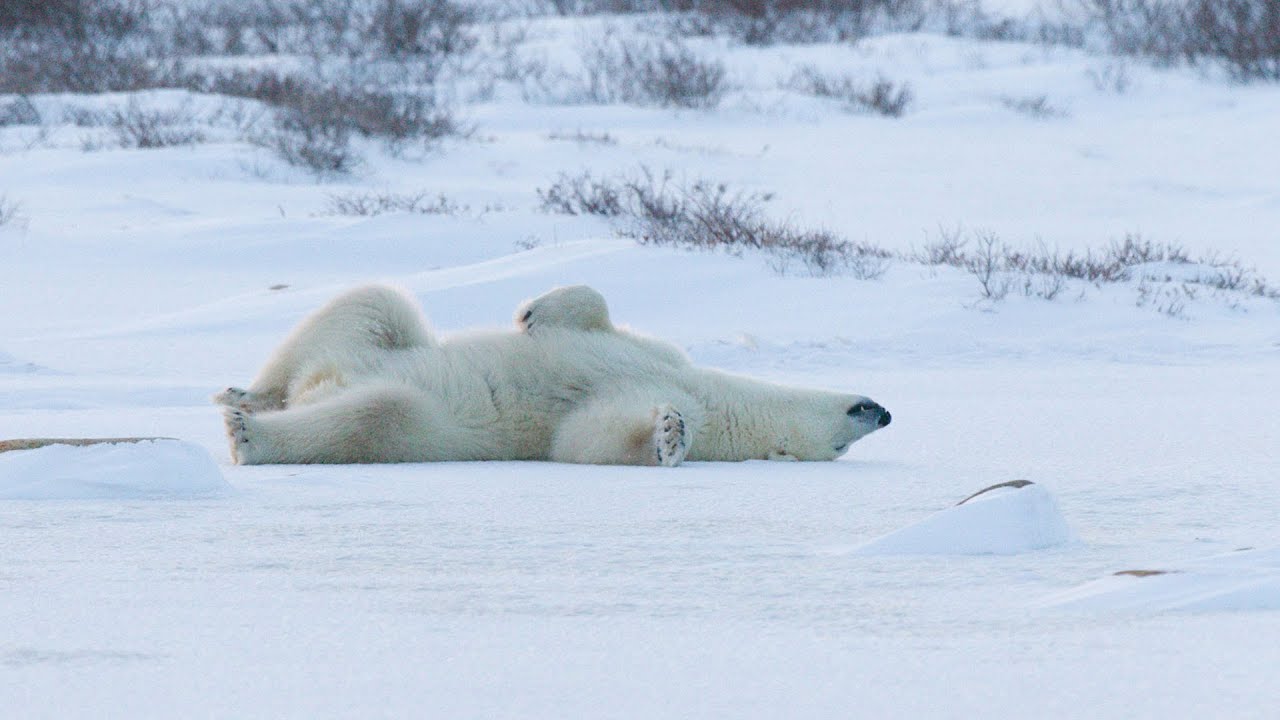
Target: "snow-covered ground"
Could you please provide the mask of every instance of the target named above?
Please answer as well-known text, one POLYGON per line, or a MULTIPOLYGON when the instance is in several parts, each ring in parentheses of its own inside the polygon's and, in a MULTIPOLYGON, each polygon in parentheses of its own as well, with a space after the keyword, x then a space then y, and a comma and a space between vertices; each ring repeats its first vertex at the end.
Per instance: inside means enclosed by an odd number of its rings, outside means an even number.
MULTIPOLYGON (((1278 703, 1280 506, 1280 302, 1197 286, 1177 312, 1163 312, 1139 279, 1101 287, 1074 281, 1055 299, 982 300, 976 278, 962 270, 896 261, 876 280, 779 274, 767 258, 635 246, 598 219, 544 214, 535 195, 561 172, 663 170, 774 195, 773 217, 901 251, 925 246, 945 227, 983 228, 1024 247, 1095 248, 1133 232, 1280 276, 1280 146, 1273 142, 1280 86, 1234 86, 1193 71, 1165 70, 1068 49, 907 33, 846 45, 745 48, 699 39, 726 62, 735 88, 715 111, 542 103, 505 82, 463 106, 477 132, 419 157, 390 158, 371 144, 357 176, 320 183, 228 134, 189 148, 84 151, 81 127, 0 127, 0 195, 19 204, 18 219, 0 227, 0 437, 163 436, 184 442, 112 448, 49 448, 0 455, 0 708, 11 717, 1270 717, 1278 703), (230 465, 213 391, 246 382, 293 322, 340 290, 376 278, 410 289, 441 332, 508 323, 518 302, 558 284, 589 283, 607 295, 615 321, 679 343, 698 362, 765 378, 867 394, 891 409, 895 421, 835 463, 690 463, 672 470, 509 463, 328 467, 230 465), (916 103, 902 119, 865 116, 779 87, 798 65, 871 77, 880 71, 913 87, 916 103), (352 191, 439 192, 470 209, 458 215, 327 216, 330 195, 352 191), (1018 477, 1036 484, 952 507, 978 489, 1018 477), (1004 101, 1044 95, 1057 114, 1032 118, 1004 101), (612 142, 563 140, 581 130, 612 142)), ((523 51, 561 62, 591 19, 530 23, 523 51)), ((126 97, 33 97, 51 118, 65 105, 107 106, 126 97)), ((168 90, 140 96, 157 107, 211 102, 168 90)))

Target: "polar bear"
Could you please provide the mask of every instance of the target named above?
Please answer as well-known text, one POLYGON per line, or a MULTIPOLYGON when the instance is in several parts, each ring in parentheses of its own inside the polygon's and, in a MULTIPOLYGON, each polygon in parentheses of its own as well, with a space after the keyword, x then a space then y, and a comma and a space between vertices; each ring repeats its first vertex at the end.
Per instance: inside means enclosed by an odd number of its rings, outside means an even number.
POLYGON ((729 461, 753 459, 834 460, 858 439, 890 423, 890 413, 867 397, 770 383, 695 366, 673 345, 613 327, 603 296, 587 286, 561 287, 524 304, 516 311, 516 330, 475 332, 437 341, 414 303, 404 292, 385 286, 368 286, 341 295, 303 321, 275 352, 248 389, 228 388, 213 399, 223 407, 233 460, 240 464, 291 463, 360 463, 481 460, 546 460, 575 463, 677 466, 686 459, 729 461))

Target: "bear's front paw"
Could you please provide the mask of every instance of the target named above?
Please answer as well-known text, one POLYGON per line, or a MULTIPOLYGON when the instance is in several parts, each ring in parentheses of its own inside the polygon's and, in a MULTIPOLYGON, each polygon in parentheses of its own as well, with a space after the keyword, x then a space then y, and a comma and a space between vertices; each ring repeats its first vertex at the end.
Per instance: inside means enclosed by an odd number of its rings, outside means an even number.
POLYGON ((672 407, 667 405, 655 409, 654 443, 656 455, 657 465, 669 467, 677 466, 683 462, 687 453, 687 437, 685 421, 680 413, 672 407))
POLYGON ((212 397, 214 403, 222 406, 239 409, 251 414, 265 410, 273 409, 273 404, 267 399, 249 391, 235 387, 229 387, 212 397))

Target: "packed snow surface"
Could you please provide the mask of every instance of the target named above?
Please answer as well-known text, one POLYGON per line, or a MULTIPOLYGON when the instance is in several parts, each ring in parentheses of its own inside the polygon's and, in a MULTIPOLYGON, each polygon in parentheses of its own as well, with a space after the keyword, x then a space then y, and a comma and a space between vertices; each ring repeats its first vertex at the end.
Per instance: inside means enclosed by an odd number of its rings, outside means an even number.
MULTIPOLYGON (((1280 703, 1276 552, 1280 545, 1280 305, 1273 298, 1199 283, 1202 264, 1149 265, 1114 285, 1072 281, 1048 301, 1018 284, 1002 302, 983 298, 972 272, 895 260, 877 278, 815 277, 770 257, 647 247, 617 237, 606 219, 543 213, 536 193, 562 173, 652 170, 775 196, 762 213, 909 254, 956 227, 989 230, 1017 248, 1096 249, 1133 233, 1280 276, 1280 145, 1274 141, 1280 86, 1227 84, 1209 72, 1158 68, 1076 49, 906 33, 845 45, 742 47, 707 38, 688 42, 723 59, 734 87, 715 111, 568 104, 505 80, 458 96, 473 136, 392 158, 370 141, 355 175, 321 182, 218 126, 194 147, 86 150, 82 127, 0 127, 0 195, 17 204, 20 220, 0 227, 0 438, 165 436, 183 442, 112 448, 52 448, 0 456, 0 714, 17 718, 286 717, 581 718, 1272 717, 1280 703), (338 292, 378 279, 416 295, 439 333, 510 324, 517 303, 559 284, 587 283, 604 292, 614 321, 679 344, 696 362, 771 380, 866 394, 889 408, 895 420, 834 463, 692 463, 673 469, 498 463, 362 466, 231 466, 213 392, 246 383, 295 322, 338 292), (858 114, 783 87, 798 66, 911 83, 917 103, 899 120, 858 114), (334 216, 330 196, 356 192, 443 193, 469 210, 452 215, 334 216), (1037 484, 946 509, 975 490, 1019 477, 1037 484), (1037 118, 1010 108, 1041 96, 1058 112, 1037 118)), ((574 44, 604 20, 567 18, 516 25, 520 55, 555 69, 575 62, 574 44)), ((33 97, 44 116, 124 104, 125 95, 33 97)), ((135 95, 147 107, 218 105, 214 99, 169 90, 135 95)))

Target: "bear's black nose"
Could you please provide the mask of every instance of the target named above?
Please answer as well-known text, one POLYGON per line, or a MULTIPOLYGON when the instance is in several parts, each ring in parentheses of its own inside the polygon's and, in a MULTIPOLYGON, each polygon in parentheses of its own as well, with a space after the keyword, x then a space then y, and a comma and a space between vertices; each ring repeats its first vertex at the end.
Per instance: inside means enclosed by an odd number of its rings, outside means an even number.
POLYGON ((892 419, 891 413, 884 409, 878 421, 878 427, 884 427, 890 424, 892 419))

